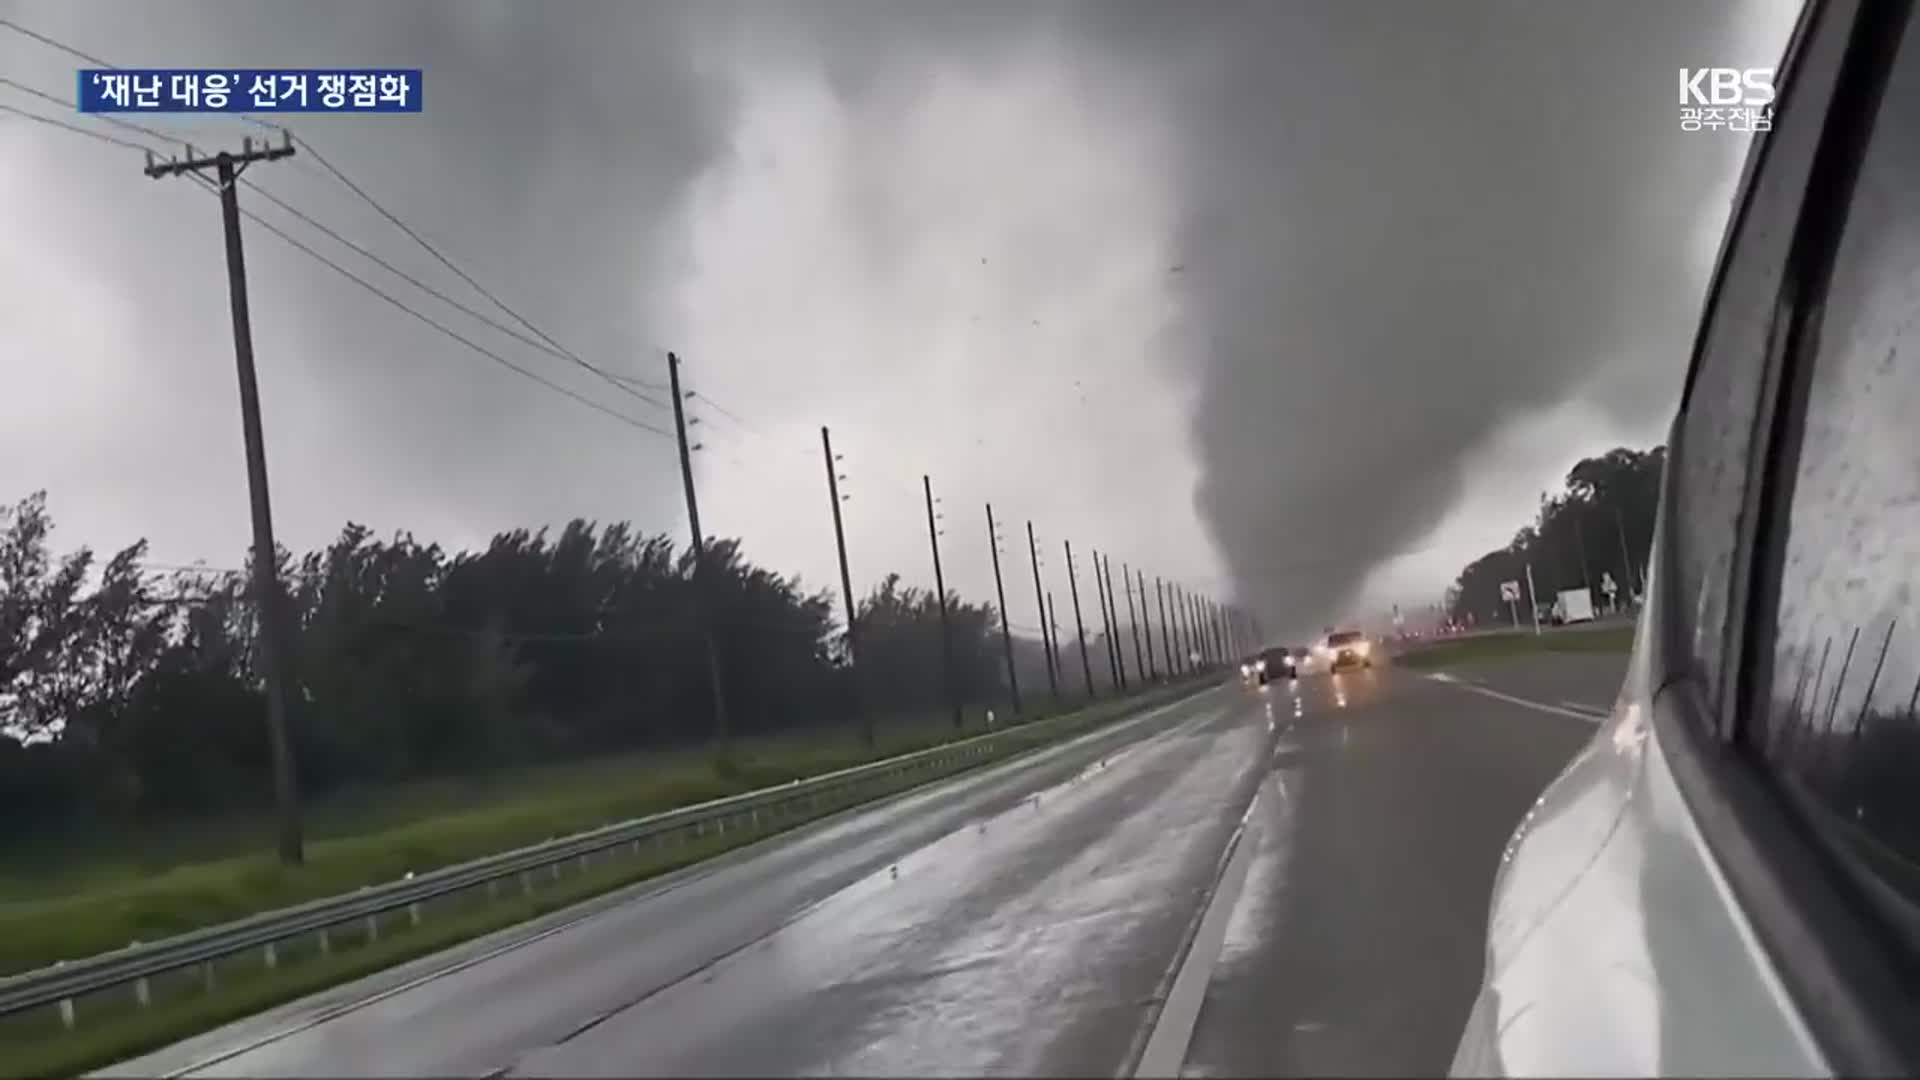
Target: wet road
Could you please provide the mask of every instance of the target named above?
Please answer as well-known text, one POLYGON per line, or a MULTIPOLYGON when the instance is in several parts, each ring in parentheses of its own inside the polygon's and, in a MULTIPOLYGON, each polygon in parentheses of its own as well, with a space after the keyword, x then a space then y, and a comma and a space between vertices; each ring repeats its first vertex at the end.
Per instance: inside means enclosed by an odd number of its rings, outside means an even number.
MULTIPOLYGON (((444 957, 245 1022, 113 1070, 123 1076, 193 1070, 205 1076, 375 1075, 1113 1075, 1130 1071, 1143 1053, 1197 1076, 1435 1072, 1445 1068, 1480 974, 1480 938, 1494 863, 1514 823, 1591 730, 1587 723, 1407 672, 1381 670, 1267 688, 1220 688, 1081 743, 769 843, 551 926, 527 945, 503 937, 471 946, 453 971, 444 957)), ((1559 697, 1609 701, 1621 661, 1577 657, 1587 668, 1528 676, 1559 697)))
POLYGON ((1236 901, 1180 1071, 1191 1077, 1444 1075, 1482 977, 1485 923, 1494 873, 1509 834, 1546 785, 1593 733, 1593 722, 1576 714, 1605 711, 1620 687, 1625 656, 1546 654, 1465 669, 1458 685, 1398 672, 1380 692, 1311 693, 1301 721, 1278 745, 1271 785, 1286 798, 1261 798, 1249 823, 1250 867, 1236 901))

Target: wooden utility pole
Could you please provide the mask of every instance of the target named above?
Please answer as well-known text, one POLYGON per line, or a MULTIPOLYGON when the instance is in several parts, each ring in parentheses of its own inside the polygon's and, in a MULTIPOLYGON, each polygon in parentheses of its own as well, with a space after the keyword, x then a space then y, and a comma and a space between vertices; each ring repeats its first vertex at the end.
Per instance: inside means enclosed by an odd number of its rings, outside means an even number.
POLYGON ((707 559, 705 542, 699 519, 696 488, 692 468, 679 372, 680 361, 675 353, 668 352, 668 364, 676 433, 694 556, 694 584, 700 600, 700 618, 710 682, 715 743, 719 754, 724 758, 729 754, 729 726, 721 662, 715 632, 715 607, 714 584, 707 559))
POLYGON ((944 582, 938 540, 940 533, 929 476, 923 474, 923 486, 938 601, 941 634, 944 684, 951 713, 952 726, 956 729, 963 727, 963 715, 954 675, 952 641, 948 602, 944 582))
POLYGON ((1078 596, 1077 577, 1070 542, 1063 540, 1073 605, 1080 656, 1082 663, 1086 692, 1089 700, 1095 696, 1090 660, 1086 642, 1085 628, 1078 596))
POLYGON ((853 694, 853 706, 860 723, 863 741, 869 748, 875 744, 874 716, 863 705, 860 683, 861 676, 856 645, 856 608, 851 588, 841 506, 845 498, 838 490, 839 475, 836 455, 832 452, 829 428, 823 425, 821 431, 824 462, 826 468, 838 559, 845 609, 847 650, 850 686, 853 694))
POLYGON ((237 179, 251 163, 288 158, 295 153, 289 132, 281 146, 255 145, 251 138, 244 139, 242 152, 159 162, 149 153, 144 173, 152 179, 215 170, 222 214, 252 525, 252 590, 258 618, 259 661, 264 685, 280 862, 297 867, 305 861, 297 775, 289 720, 291 644, 286 636, 290 629, 278 572, 278 550, 273 531, 262 421, 252 340, 239 207, 237 203, 237 179))
POLYGON ((1012 708, 1016 716, 1024 715, 1012 645, 1008 611, 1006 605, 1000 560, 1002 538, 998 532, 990 502, 985 505, 990 539, 1005 663, 1012 708))
POLYGON ((1051 694, 1057 706, 1061 698, 1057 661, 1057 651, 1053 635, 1052 620, 1040 574, 1040 562, 1032 522, 1027 520, 1027 531, 1036 597, 1043 637, 1043 646, 1046 656, 1046 667, 1051 694))

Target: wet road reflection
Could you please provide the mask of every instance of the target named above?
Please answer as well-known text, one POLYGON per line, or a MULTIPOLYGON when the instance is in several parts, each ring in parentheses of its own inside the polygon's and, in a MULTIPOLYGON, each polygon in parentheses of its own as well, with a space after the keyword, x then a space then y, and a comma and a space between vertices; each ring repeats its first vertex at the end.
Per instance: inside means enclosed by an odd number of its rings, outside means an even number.
POLYGON ((1208 885, 1226 838, 1264 771, 1273 732, 1265 709, 1243 697, 1037 795, 1023 806, 944 837, 838 893, 741 952, 519 1063, 513 1076, 927 1074, 1111 1075, 1123 1065, 1152 1016, 1156 994, 1208 885))

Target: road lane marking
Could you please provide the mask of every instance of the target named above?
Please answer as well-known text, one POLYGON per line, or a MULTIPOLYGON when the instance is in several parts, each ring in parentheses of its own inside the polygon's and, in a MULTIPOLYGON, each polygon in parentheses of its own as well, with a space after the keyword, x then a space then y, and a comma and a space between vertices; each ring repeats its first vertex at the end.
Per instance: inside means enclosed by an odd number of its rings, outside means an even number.
POLYGON ((1564 702, 1558 705, 1537 701, 1503 692, 1462 679, 1445 672, 1437 672, 1426 675, 1429 679, 1467 691, 1536 710, 1594 723, 1602 722, 1609 715, 1607 711, 1573 702, 1564 702))
POLYGON ((1177 1080, 1185 1063, 1185 1058, 1214 969, 1221 954, 1230 917, 1246 880, 1255 845, 1247 834, 1260 826, 1254 816, 1262 791, 1258 787, 1229 840, 1224 856, 1224 865, 1140 1057, 1131 1073, 1133 1077, 1177 1080))

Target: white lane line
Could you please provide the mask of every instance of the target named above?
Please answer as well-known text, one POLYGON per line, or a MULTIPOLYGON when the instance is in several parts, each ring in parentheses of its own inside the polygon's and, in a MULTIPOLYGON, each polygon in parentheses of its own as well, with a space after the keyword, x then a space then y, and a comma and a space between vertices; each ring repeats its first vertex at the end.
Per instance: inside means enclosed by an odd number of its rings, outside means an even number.
POLYGON ((1247 878, 1252 854, 1257 845, 1249 834, 1260 826, 1254 815, 1262 792, 1257 790, 1229 843, 1231 849, 1224 869, 1132 1075, 1167 1080, 1179 1078, 1212 974, 1221 954, 1230 917, 1247 878))
POLYGON ((1551 704, 1513 695, 1465 681, 1444 672, 1428 674, 1429 678, 1459 689, 1540 711, 1595 723, 1604 720, 1608 715, 1606 711, 1575 703, 1567 702, 1559 705, 1551 704))
POLYGON ((1562 707, 1586 713, 1597 718, 1605 718, 1608 714, 1608 710, 1603 707, 1580 701, 1568 699, 1562 699, 1558 704, 1562 707))

